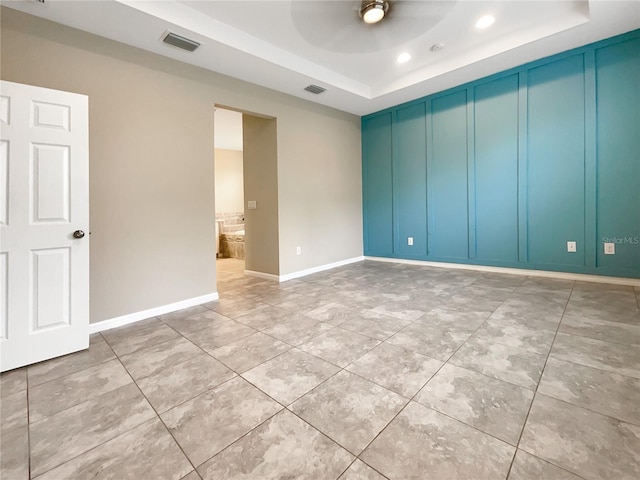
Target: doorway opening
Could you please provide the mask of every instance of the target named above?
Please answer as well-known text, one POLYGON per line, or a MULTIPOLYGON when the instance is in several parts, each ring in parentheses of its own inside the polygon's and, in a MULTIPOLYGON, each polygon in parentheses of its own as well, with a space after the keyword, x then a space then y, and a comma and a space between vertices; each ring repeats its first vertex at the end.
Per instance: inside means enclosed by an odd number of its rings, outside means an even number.
POLYGON ((215 104, 214 121, 215 212, 216 227, 217 280, 237 279, 245 275, 278 281, 279 269, 278 194, 277 149, 277 120, 273 117, 241 111, 230 107, 215 104))
POLYGON ((242 274, 245 268, 245 215, 244 186, 242 113, 222 108, 215 107, 214 116, 214 130, 215 198, 216 244, 217 271, 220 278, 229 270, 242 274))

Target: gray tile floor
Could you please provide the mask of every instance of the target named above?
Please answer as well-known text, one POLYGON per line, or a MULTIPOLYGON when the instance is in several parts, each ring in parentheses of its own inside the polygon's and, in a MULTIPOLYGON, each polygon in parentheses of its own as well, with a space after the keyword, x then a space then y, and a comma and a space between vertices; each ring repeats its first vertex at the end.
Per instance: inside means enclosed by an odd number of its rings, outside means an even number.
POLYGON ((219 261, 219 289, 221 300, 94 335, 89 350, 1 375, 1 479, 40 479, 297 479, 640 479, 640 288, 372 262, 355 264, 278 285, 242 275, 242 263, 232 259, 219 261))

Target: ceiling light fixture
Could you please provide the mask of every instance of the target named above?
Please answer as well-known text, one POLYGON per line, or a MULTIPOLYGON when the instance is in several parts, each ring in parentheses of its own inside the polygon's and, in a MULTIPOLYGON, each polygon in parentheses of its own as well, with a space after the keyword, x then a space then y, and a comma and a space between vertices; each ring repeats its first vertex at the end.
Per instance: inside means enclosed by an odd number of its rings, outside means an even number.
POLYGON ((411 59, 411 55, 407 52, 404 52, 399 55, 397 59, 397 62, 401 64, 406 63, 411 59))
POLYGON ((361 4, 360 15, 365 23, 370 24, 374 24, 380 22, 384 18, 388 11, 390 6, 388 0, 364 0, 361 4))
POLYGON ((481 29, 487 28, 492 25, 495 21, 495 17, 491 15, 483 15, 476 23, 476 28, 481 29))

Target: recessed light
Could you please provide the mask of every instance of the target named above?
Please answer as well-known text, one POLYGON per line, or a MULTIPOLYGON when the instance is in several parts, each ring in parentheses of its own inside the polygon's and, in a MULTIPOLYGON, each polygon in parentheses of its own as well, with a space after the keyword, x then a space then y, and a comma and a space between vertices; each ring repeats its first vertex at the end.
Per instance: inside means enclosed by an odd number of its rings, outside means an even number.
POLYGON ((487 28, 492 25, 495 21, 495 17, 491 15, 484 15, 476 22, 476 26, 478 29, 482 29, 487 28))
POLYGON ((397 59, 397 62, 402 64, 407 62, 411 59, 411 55, 407 52, 404 52, 399 55, 397 59))

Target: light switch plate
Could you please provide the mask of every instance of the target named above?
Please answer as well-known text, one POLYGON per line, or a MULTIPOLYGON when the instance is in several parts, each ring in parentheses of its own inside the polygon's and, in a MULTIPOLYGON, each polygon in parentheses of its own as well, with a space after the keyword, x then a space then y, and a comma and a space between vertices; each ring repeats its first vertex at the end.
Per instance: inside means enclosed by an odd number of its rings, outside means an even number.
POLYGON ((248 209, 256 209, 257 207, 257 202, 255 201, 248 201, 248 209))
POLYGON ((604 246, 604 254, 607 255, 614 255, 615 253, 615 243, 606 243, 605 241, 604 246))
POLYGON ((414 245, 414 241, 413 237, 408 237, 408 240, 407 241, 409 246, 413 246, 414 245))

